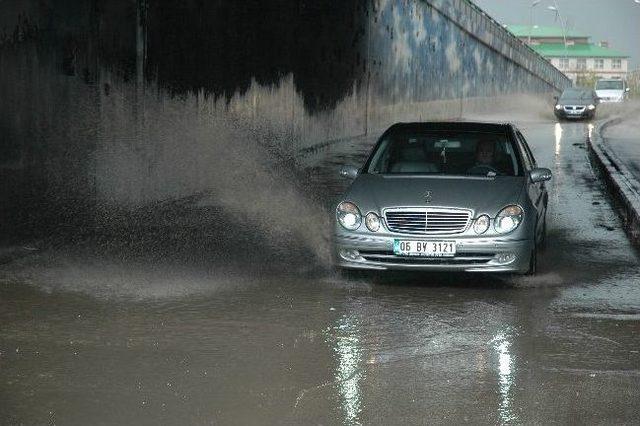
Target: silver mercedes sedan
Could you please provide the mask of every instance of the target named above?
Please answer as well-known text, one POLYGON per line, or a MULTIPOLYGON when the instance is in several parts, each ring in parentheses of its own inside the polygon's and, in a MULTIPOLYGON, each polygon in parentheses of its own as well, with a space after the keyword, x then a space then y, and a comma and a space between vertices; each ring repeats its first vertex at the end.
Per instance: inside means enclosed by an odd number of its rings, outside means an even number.
POLYGON ((336 207, 335 240, 335 259, 338 267, 347 269, 494 272, 532 274, 536 273, 537 253, 545 241, 548 194, 544 183, 553 177, 549 169, 539 168, 521 132, 513 124, 464 122, 396 123, 382 135, 362 169, 346 166, 340 172, 342 176, 355 179, 336 207))

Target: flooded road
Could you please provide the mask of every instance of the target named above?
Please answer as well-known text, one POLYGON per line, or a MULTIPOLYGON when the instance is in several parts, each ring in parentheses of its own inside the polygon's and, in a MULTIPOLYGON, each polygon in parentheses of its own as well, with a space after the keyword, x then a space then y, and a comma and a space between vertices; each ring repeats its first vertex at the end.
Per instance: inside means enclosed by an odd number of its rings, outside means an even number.
MULTIPOLYGON (((310 239, 298 242, 300 235, 276 234, 239 227, 212 208, 204 226, 185 228, 152 244, 130 240, 123 247, 84 240, 64 248, 42 251, 0 267, 0 424, 460 424, 635 423, 640 416, 640 263, 588 162, 585 144, 589 124, 526 120, 520 123, 540 166, 550 167, 555 176, 550 184, 549 239, 536 277, 510 278, 497 276, 396 274, 373 284, 365 279, 345 280, 328 268, 324 259, 327 246, 325 215, 318 213, 317 228, 307 227, 310 239), (186 248, 184 241, 199 242, 186 248)), ((336 176, 342 163, 360 163, 371 141, 364 140, 330 147, 303 156, 309 178, 304 185, 320 205, 328 207, 347 183, 336 176)))

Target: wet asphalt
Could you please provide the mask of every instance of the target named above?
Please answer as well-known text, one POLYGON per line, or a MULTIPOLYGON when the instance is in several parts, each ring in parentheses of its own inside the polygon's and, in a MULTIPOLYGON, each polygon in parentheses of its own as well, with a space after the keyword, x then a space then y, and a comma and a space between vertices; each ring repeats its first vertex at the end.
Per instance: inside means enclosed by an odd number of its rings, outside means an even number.
MULTIPOLYGON (((585 143, 590 124, 531 119, 519 123, 540 165, 551 169, 548 249, 540 256, 539 275, 529 278, 468 275, 389 274, 373 282, 366 278, 344 280, 319 260, 327 250, 304 241, 274 241, 262 232, 233 226, 233 217, 221 222, 214 208, 207 226, 190 231, 212 244, 189 247, 180 231, 159 245, 161 253, 180 252, 174 256, 145 256, 148 246, 83 243, 38 252, 0 267, 0 424, 139 424, 554 424, 637 424, 640 420, 640 262, 589 163, 585 143)), ((305 166, 307 180, 302 186, 319 205, 318 222, 347 183, 336 176, 342 163, 359 163, 370 147, 365 139, 306 153, 299 163, 305 166)))

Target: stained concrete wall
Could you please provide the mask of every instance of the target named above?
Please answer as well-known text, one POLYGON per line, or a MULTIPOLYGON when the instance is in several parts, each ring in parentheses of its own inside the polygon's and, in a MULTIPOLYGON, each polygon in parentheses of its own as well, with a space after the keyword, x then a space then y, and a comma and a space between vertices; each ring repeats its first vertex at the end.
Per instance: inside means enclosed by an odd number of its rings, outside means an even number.
MULTIPOLYGON (((0 4, 0 119, 2 231, 38 232, 52 225, 92 228, 96 211, 107 215, 111 208, 132 207, 209 190, 230 205, 247 190, 265 181, 270 161, 289 159, 300 149, 330 140, 346 139, 377 132, 396 121, 454 118, 504 101, 510 106, 523 94, 546 96, 571 83, 559 72, 466 0, 312 0, 284 0, 200 1, 140 0, 44 1, 6 0, 0 4)), ((275 180, 263 192, 282 190, 275 180)))

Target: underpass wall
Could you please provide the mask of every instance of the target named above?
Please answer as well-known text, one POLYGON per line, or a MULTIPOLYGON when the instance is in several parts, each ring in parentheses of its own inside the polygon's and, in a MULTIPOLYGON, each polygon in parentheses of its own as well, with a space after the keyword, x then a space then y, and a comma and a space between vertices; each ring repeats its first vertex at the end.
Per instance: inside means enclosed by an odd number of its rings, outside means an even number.
POLYGON ((0 66, 0 124, 3 154, 0 166, 3 235, 13 231, 37 233, 52 226, 93 228, 96 219, 107 222, 112 211, 207 192, 223 206, 252 215, 276 202, 286 205, 295 199, 288 184, 273 165, 295 165, 295 154, 301 149, 325 142, 375 134, 396 121, 457 118, 489 107, 510 110, 523 95, 545 97, 571 83, 567 78, 466 0, 356 0, 186 1, 152 0, 32 1, 8 0, 0 4, 0 66), (261 200, 267 193, 270 199, 250 213, 240 200, 261 200))

